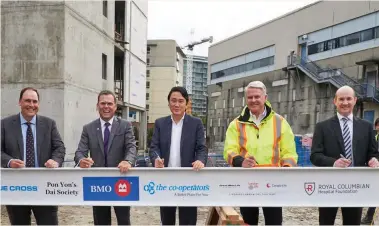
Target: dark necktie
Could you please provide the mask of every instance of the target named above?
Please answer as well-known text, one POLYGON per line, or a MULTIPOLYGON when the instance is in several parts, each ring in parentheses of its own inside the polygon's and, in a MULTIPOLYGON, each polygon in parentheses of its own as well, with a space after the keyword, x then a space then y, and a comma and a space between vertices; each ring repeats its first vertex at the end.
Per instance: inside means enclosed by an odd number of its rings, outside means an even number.
POLYGON ((34 143, 34 139, 31 127, 31 123, 29 122, 24 123, 27 125, 26 140, 26 167, 35 167, 35 156, 34 143))
POLYGON ((342 118, 343 122, 343 133, 342 131, 343 136, 345 151, 345 156, 346 158, 351 160, 352 158, 352 145, 350 131, 348 124, 349 119, 347 118, 342 118))
POLYGON ((104 149, 105 163, 105 167, 107 167, 107 157, 108 147, 110 132, 109 128, 110 124, 111 123, 107 122, 105 123, 104 136, 104 149))

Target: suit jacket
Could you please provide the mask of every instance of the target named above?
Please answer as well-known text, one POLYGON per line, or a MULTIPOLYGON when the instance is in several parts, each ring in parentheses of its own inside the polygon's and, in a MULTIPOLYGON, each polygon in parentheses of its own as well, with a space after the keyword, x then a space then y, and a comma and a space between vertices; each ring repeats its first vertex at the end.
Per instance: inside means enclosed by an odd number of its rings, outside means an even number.
MULTIPOLYGON (((131 162, 133 166, 136 159, 137 152, 135 140, 131 123, 125 120, 114 117, 110 133, 107 156, 107 167, 117 167, 120 162, 125 160, 131 162)), ((105 162, 103 138, 100 119, 97 119, 84 126, 79 144, 75 154, 75 161, 77 165, 82 158, 87 158, 89 153, 94 162, 93 167, 105 167, 105 162)))
MULTIPOLYGON (((192 163, 197 160, 199 160, 206 165, 208 153, 205 144, 204 132, 204 128, 201 120, 186 114, 184 118, 181 137, 180 147, 181 167, 192 167, 192 163)), ((169 162, 170 152, 171 139, 172 125, 172 121, 171 116, 167 116, 156 120, 155 125, 154 131, 150 147, 150 158, 154 166, 157 153, 160 157, 165 159, 164 164, 166 168, 169 162)))
MULTIPOLYGON (((337 116, 335 116, 322 122, 317 123, 315 129, 313 137, 310 160, 316 166, 332 166, 336 160, 340 158, 340 154, 345 155, 345 149, 339 120, 337 116)), ((354 117, 353 120, 353 138, 352 145, 354 166, 367 166, 369 160, 373 157, 379 158, 379 153, 377 147, 377 143, 375 140, 375 136, 372 125, 367 121, 354 117)))
MULTIPOLYGON (((52 159, 56 161, 61 166, 63 164, 66 150, 63 142, 57 129, 55 121, 47 117, 36 115, 36 121, 37 157, 39 166, 43 167, 47 160, 52 159)), ((12 159, 19 159, 24 161, 24 150, 23 139, 21 129, 20 114, 16 114, 8 117, 1 120, 1 167, 8 167, 8 162, 12 159)))

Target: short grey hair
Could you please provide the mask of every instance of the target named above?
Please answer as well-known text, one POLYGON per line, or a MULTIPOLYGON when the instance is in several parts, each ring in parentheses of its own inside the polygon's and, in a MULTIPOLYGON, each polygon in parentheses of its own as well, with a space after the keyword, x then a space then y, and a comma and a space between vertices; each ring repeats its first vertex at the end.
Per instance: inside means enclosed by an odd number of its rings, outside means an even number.
POLYGON ((245 93, 247 93, 247 90, 250 88, 255 88, 260 89, 262 90, 264 95, 268 94, 267 93, 266 90, 266 86, 260 81, 252 81, 254 82, 250 82, 245 88, 245 93))

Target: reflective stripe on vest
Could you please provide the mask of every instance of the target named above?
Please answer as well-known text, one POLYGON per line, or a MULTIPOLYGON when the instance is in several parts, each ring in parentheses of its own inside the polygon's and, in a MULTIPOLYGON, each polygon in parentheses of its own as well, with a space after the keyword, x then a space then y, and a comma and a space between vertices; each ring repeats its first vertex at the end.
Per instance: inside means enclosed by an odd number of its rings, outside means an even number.
MULTIPOLYGON (((273 147, 272 152, 273 150, 271 164, 266 164, 263 166, 279 166, 280 162, 279 144, 281 136, 281 126, 282 120, 281 116, 275 113, 274 118, 273 116, 274 132, 273 136, 274 138, 273 147)), ((246 130, 246 124, 242 123, 239 123, 236 119, 236 125, 238 129, 239 139, 240 152, 239 156, 245 157, 247 153, 246 146, 247 141, 246 130)), ((231 164, 233 159, 236 155, 235 153, 231 153, 229 156, 229 164, 231 164)))

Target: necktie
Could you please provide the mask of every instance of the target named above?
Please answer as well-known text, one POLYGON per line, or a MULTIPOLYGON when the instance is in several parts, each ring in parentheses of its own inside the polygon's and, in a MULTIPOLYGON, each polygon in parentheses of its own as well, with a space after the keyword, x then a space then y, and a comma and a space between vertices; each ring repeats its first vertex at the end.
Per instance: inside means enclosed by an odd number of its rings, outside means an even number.
POLYGON ((26 167, 35 167, 35 155, 34 144, 34 140, 30 122, 27 122, 26 125, 27 125, 26 140, 26 167))
POLYGON ((111 123, 107 122, 105 123, 104 138, 104 149, 105 163, 105 167, 107 167, 107 160, 108 144, 109 140, 110 132, 109 128, 110 124, 111 123))
POLYGON ((346 158, 351 160, 352 154, 352 146, 350 130, 348 124, 349 119, 347 118, 342 118, 343 122, 343 133, 342 131, 343 136, 345 151, 345 156, 346 158))

